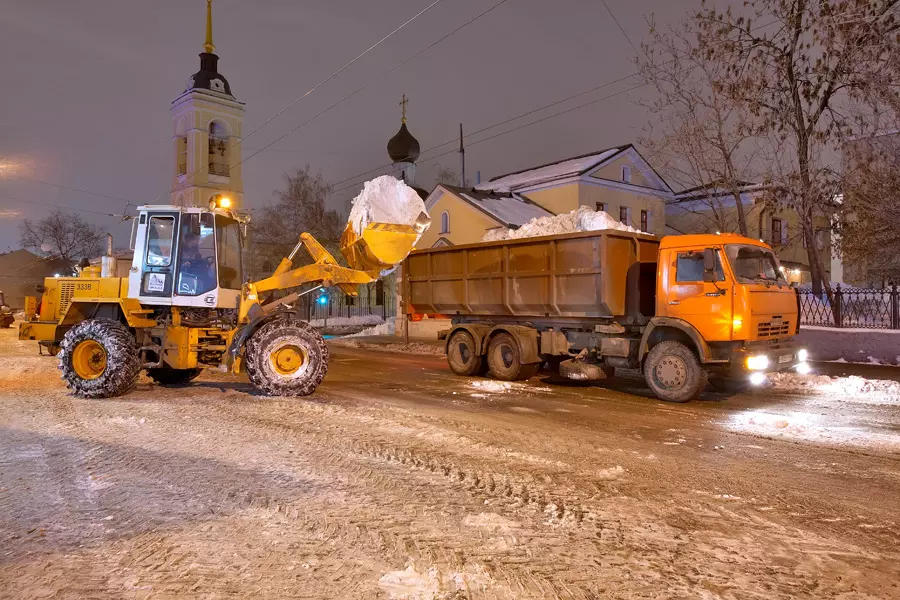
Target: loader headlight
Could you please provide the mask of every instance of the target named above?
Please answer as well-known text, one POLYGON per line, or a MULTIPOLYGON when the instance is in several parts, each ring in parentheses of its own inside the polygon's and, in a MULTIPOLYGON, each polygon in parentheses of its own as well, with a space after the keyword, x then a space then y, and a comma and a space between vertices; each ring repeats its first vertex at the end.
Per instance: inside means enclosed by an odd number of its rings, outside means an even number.
POLYGON ((797 358, 799 362, 806 362, 808 359, 808 355, 809 357, 808 351, 805 349, 800 349, 797 353, 797 358))
POLYGON ((753 373, 750 377, 750 383, 755 386, 762 385, 766 380, 765 374, 761 373, 753 373))
POLYGON ((748 370, 755 371, 759 371, 767 369, 769 365, 769 358, 765 355, 757 355, 748 357, 746 362, 748 370))

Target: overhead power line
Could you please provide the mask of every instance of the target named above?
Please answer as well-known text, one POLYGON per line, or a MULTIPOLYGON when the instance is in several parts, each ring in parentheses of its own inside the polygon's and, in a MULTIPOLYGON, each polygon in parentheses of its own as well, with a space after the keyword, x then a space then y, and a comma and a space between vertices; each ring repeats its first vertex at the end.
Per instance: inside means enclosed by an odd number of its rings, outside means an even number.
POLYGON ((4 196, 0 196, 0 199, 11 202, 15 202, 21 204, 36 205, 59 209, 71 212, 87 213, 96 215, 105 216, 123 219, 131 218, 130 216, 126 215, 103 212, 80 208, 78 208, 33 200, 23 200, 4 196))
POLYGON ((378 75, 351 93, 346 95, 309 119, 290 129, 276 139, 251 153, 234 166, 239 166, 251 158, 267 150, 272 146, 318 118, 359 93, 373 83, 382 79, 427 51, 489 13, 509 0, 500 0, 492 6, 412 55, 408 57, 390 69, 378 75))
MULTIPOLYGON (((286 106, 274 114, 240 140, 241 143, 293 107, 302 100, 336 77, 342 72, 375 49, 380 45, 441 2, 443 0, 433 0, 429 5, 410 18, 351 60, 335 71, 330 75, 315 85, 303 94, 299 96, 286 106)), ((198 168, 187 176, 191 176, 201 171, 198 168)), ((175 188, 169 188, 164 194, 168 194, 173 192, 175 188)), ((243 159, 239 164, 242 164, 247 159, 243 159)))
POLYGON ((609 6, 606 0, 601 0, 604 6, 611 17, 626 40, 635 52, 637 54, 639 51, 609 6))

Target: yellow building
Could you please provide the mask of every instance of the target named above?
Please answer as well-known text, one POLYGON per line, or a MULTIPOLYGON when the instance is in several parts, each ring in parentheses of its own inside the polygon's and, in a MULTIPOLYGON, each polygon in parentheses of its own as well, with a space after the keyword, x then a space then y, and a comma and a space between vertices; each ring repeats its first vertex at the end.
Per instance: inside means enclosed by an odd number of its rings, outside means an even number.
POLYGON ((211 0, 207 0, 206 38, 200 58, 200 70, 188 78, 184 92, 172 102, 174 161, 174 174, 170 203, 176 206, 207 206, 211 198, 219 194, 230 197, 235 208, 242 207, 243 191, 240 145, 244 104, 236 100, 227 79, 218 72, 218 60, 212 38, 212 13, 211 0))
POLYGON ((587 154, 496 177, 467 190, 449 185, 438 185, 426 199, 426 207, 433 220, 433 225, 420 241, 420 247, 469 243, 480 241, 487 230, 499 227, 517 227, 534 218, 570 212, 582 206, 604 211, 630 226, 658 235, 665 232, 665 204, 674 197, 671 189, 631 144, 587 154))
MULTIPOLYGON (((739 190, 748 230, 748 236, 760 239, 771 245, 785 270, 789 281, 805 284, 811 281, 808 253, 796 211, 786 207, 774 187, 742 181, 739 190)), ((732 193, 714 185, 708 185, 681 191, 666 206, 666 233, 675 234, 729 232, 734 233, 738 232, 737 204, 732 193)), ((821 255, 826 277, 831 278, 832 260, 830 228, 826 219, 822 218, 816 223, 817 233, 817 242, 821 255)))

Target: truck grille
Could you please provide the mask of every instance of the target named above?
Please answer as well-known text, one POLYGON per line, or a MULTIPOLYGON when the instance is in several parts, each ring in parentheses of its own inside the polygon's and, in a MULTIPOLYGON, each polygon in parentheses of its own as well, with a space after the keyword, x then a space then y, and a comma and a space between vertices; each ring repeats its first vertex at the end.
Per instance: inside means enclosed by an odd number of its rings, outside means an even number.
POLYGON ((766 322, 760 322, 758 325, 758 338, 774 338, 789 335, 791 330, 790 323, 789 321, 784 321, 779 317, 774 317, 772 321, 766 322))
POLYGON ((74 294, 75 288, 75 282, 60 282, 59 287, 60 291, 59 310, 59 316, 65 314, 74 294))

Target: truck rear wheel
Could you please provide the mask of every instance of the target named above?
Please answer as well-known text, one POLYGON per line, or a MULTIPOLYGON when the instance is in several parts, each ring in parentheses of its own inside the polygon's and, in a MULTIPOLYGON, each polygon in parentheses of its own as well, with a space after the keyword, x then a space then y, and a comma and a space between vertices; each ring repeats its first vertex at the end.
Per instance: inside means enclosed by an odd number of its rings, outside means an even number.
POLYGON ((518 345, 514 337, 506 333, 500 333, 492 338, 488 346, 487 361, 491 375, 498 379, 509 381, 525 380, 534 376, 539 371, 540 363, 520 364, 520 353, 518 345))
POLYGON ((186 384, 198 377, 202 372, 202 368, 186 369, 175 369, 166 367, 154 368, 147 369, 147 375, 158 384, 163 385, 181 385, 186 384))
POLYGON ((136 340, 127 327, 118 321, 100 318, 83 321, 70 329, 65 335, 60 345, 59 367, 68 386, 78 396, 89 398, 106 398, 124 395, 134 387, 141 367, 136 340))
POLYGON ((452 335, 447 346, 447 358, 449 367, 454 374, 461 376, 485 375, 487 371, 484 357, 476 352, 476 341, 470 332, 463 330, 459 330, 452 335))
POLYGON ((707 373, 702 367, 694 353, 685 345, 676 341, 664 341, 653 347, 647 356, 644 366, 644 375, 647 383, 655 395, 662 400, 672 402, 686 402, 698 397, 704 389, 707 378, 707 373))
POLYGON ((246 367, 250 380, 256 388, 271 396, 305 396, 314 392, 326 375, 328 363, 328 350, 323 338, 316 329, 291 314, 266 323, 253 333, 247 343, 245 355, 246 367))

